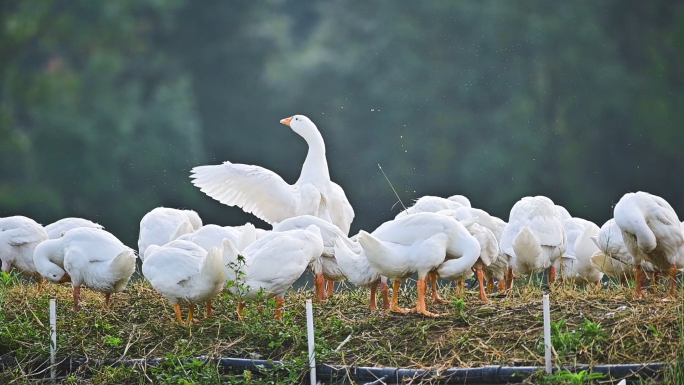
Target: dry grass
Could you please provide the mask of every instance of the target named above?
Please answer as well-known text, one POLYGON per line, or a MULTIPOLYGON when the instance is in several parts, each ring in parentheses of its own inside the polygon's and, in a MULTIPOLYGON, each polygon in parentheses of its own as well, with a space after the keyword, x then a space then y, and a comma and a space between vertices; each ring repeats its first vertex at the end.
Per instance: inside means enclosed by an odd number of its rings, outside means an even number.
MULTIPOLYGON (((103 311, 104 296, 86 289, 82 290, 81 311, 73 314, 70 286, 49 285, 38 295, 35 284, 10 284, 0 297, 0 354, 14 356, 24 363, 49 355, 48 305, 50 297, 58 300, 58 344, 60 357, 100 359, 157 358, 168 355, 186 357, 202 355, 280 360, 302 364, 293 366, 293 370, 304 370, 306 355, 305 299, 313 297, 310 291, 291 292, 286 298, 286 313, 283 323, 272 320, 275 303, 249 305, 245 321, 239 321, 235 313, 236 299, 225 294, 214 301, 215 318, 203 320, 190 328, 179 325, 169 304, 154 293, 149 284, 139 281, 130 285, 124 293, 114 295, 111 311, 103 311)), ((479 303, 473 290, 457 297, 449 286, 440 288, 442 296, 451 302, 442 306, 428 303, 429 309, 440 313, 441 317, 434 319, 412 314, 404 315, 366 309, 368 292, 344 288, 325 303, 314 305, 318 364, 423 368, 479 367, 485 365, 543 365, 541 289, 533 284, 516 287, 513 297, 494 298, 490 304, 479 303), (334 349, 350 335, 350 339, 338 353, 334 349)), ((565 320, 565 325, 555 337, 570 346, 556 346, 556 364, 617 364, 673 361, 682 352, 681 331, 682 301, 664 302, 656 300, 665 294, 665 286, 645 301, 632 301, 631 290, 610 284, 601 291, 562 287, 554 288, 551 293, 552 321, 565 320)), ((409 289, 401 292, 400 304, 411 308, 415 302, 415 290, 409 289)), ((200 307, 198 317, 203 317, 204 311, 200 307)))

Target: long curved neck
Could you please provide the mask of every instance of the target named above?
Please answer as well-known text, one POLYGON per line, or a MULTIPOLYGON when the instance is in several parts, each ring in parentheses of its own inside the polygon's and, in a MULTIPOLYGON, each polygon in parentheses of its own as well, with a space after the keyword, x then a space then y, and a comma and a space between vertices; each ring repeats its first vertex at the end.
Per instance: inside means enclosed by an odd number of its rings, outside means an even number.
POLYGON ((302 135, 308 144, 308 152, 302 168, 300 176, 297 182, 299 184, 305 182, 329 182, 330 178, 326 156, 325 145, 322 136, 318 130, 312 130, 305 135, 307 136, 302 135))
POLYGON ((56 265, 63 268, 64 260, 64 255, 61 249, 62 243, 62 239, 47 240, 40 243, 36 248, 34 252, 34 263, 39 273, 52 265, 56 265))

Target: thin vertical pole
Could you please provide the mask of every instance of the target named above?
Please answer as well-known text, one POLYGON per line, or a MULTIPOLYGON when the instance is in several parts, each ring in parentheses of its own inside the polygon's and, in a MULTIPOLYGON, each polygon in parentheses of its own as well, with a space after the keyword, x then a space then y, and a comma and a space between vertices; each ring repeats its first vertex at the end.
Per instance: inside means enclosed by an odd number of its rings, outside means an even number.
POLYGON ((56 326, 56 300, 51 298, 50 303, 50 317, 51 339, 51 353, 50 357, 51 369, 51 379, 54 384, 56 380, 56 370, 55 363, 57 343, 56 326))
POLYGON ((314 330, 313 317, 312 302, 309 298, 306 302, 307 328, 309 356, 310 376, 311 385, 316 385, 316 368, 314 348, 314 330))
POLYGON ((551 352, 552 346, 551 341, 550 318, 550 310, 549 295, 545 294, 543 297, 543 305, 544 327, 545 356, 545 369, 546 373, 550 374, 552 373, 551 356, 551 352))

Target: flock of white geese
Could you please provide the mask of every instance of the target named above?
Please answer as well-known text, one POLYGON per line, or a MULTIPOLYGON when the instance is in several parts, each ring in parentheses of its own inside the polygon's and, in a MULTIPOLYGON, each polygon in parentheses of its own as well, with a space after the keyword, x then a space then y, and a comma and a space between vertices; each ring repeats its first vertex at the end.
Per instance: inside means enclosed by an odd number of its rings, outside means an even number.
POLYGON ((622 281, 636 280, 634 298, 643 298, 646 279, 671 278, 668 300, 676 294, 676 275, 684 266, 683 230, 676 213, 664 199, 644 192, 625 194, 614 209, 614 217, 600 228, 592 222, 571 216, 566 209, 541 196, 523 198, 514 205, 507 222, 471 206, 469 199, 459 195, 446 198, 426 196, 371 233, 362 230, 356 236, 348 237, 354 211, 340 186, 330 180, 323 138, 314 123, 305 116, 297 115, 280 121, 305 139, 310 147, 299 178, 292 186, 275 173, 258 166, 229 163, 193 168, 192 181, 207 195, 227 205, 237 206, 274 226, 271 230, 256 229, 251 223, 234 227, 204 225, 196 211, 156 207, 141 219, 137 254, 98 224, 82 218, 65 218, 44 227, 29 218, 17 216, 0 219, 0 267, 4 273, 13 268, 36 279, 42 288, 43 279, 57 283, 72 282, 74 311, 78 311, 81 286, 106 294, 104 307, 109 308, 111 294, 123 291, 136 268, 136 258, 142 259, 142 273, 152 287, 173 305, 178 321, 183 325, 180 303, 189 304, 188 323, 192 322, 195 304, 206 304, 206 317, 212 316, 211 300, 224 290, 240 296, 237 312, 241 318, 245 300, 276 297, 277 318, 282 318, 283 298, 293 283, 309 268, 315 274, 315 298, 321 302, 333 293, 335 282, 346 280, 359 287, 370 288, 370 309, 377 309, 376 292, 380 286, 384 309, 402 313, 414 312, 437 317, 426 308, 425 296, 430 288, 433 302, 444 302, 436 289, 437 277, 461 283, 475 273, 479 284, 479 300, 486 301, 497 280, 499 292, 510 290, 514 280, 548 270, 548 284, 563 280, 579 285, 595 284, 599 286, 604 274, 622 281), (418 299, 414 309, 399 308, 398 293, 402 281, 416 274, 418 299), (390 301, 388 279, 392 279, 393 289, 390 301))

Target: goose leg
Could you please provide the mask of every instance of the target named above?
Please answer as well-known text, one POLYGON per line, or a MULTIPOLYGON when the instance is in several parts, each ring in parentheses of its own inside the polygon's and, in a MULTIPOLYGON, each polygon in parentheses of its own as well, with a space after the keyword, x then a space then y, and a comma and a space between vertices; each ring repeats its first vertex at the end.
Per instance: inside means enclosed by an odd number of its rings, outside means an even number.
POLYGON ((553 286, 555 282, 556 270, 554 266, 550 266, 548 272, 548 284, 549 286, 553 286))
POLYGON ((506 287, 504 287, 508 290, 511 290, 513 286, 513 280, 514 282, 512 267, 508 267, 505 279, 506 283, 506 287))
POLYGON ((245 307, 245 306, 242 300, 239 300, 237 310, 238 318, 239 320, 243 320, 243 310, 245 307))
POLYGON ((325 300, 325 280, 324 275, 320 274, 316 276, 315 281, 315 289, 316 297, 315 297, 317 302, 321 302, 325 300))
POLYGON ((636 266, 635 264, 634 268, 634 272, 636 284, 635 287, 634 299, 643 299, 644 297, 643 286, 645 282, 645 276, 644 272, 641 267, 642 266, 636 266))
POLYGON ((493 293, 494 288, 494 284, 492 274, 489 272, 484 272, 484 278, 485 278, 487 282, 486 289, 486 293, 489 294, 493 293))
POLYGON ((499 280, 498 283, 498 292, 501 293, 505 291, 506 289, 506 284, 505 280, 499 280))
POLYGON ((389 287, 385 280, 381 283, 381 290, 383 302, 383 309, 387 310, 390 309, 389 293, 389 287))
POLYGON ((281 297, 276 297, 276 314, 275 318, 280 321, 282 321, 283 317, 283 305, 284 299, 281 297))
POLYGON ((390 311, 395 312, 403 313, 404 314, 410 312, 410 310, 401 308, 398 305, 398 295, 401 284, 401 282, 397 280, 393 280, 393 290, 390 311))
POLYGON ((428 273, 428 277, 430 277, 431 282, 432 298, 434 303, 439 304, 444 304, 448 302, 446 301, 440 297, 437 287, 437 283, 438 273, 434 272, 432 273, 428 273))
POLYGON ((181 325, 184 325, 184 322, 181 313, 181 309, 180 304, 176 304, 175 306, 174 304, 174 311, 178 320, 181 325))
POLYGON ((206 304, 206 309, 205 318, 209 318, 214 317, 214 313, 213 313, 211 301, 207 301, 206 304))
POLYGON ((620 280, 621 286, 626 287, 628 286, 628 280, 625 274, 623 274, 620 278, 620 280))
POLYGON ((190 304, 189 307, 189 311, 186 323, 187 323, 188 326, 192 325, 194 322, 194 318, 193 320, 195 306, 194 304, 190 304))
POLYGON ((78 313, 79 309, 80 289, 80 286, 74 286, 73 289, 73 311, 78 313))
POLYGON ((476 268, 476 273, 479 284, 480 293, 479 296, 480 301, 489 302, 489 300, 488 300, 485 292, 483 280, 484 276, 483 272, 481 268, 476 268))
POLYGON ((335 282, 330 280, 327 280, 327 289, 326 298, 329 297, 331 297, 334 291, 334 286, 335 282))
POLYGON ((105 310, 109 310, 110 308, 110 303, 111 293, 105 293, 105 301, 104 308, 105 310))
POLYGON ((456 294, 458 294, 459 295, 464 293, 465 289, 465 281, 461 280, 459 280, 457 281, 456 294))
POLYGON ((652 281, 651 279, 651 284, 649 288, 649 292, 652 293, 657 293, 661 278, 661 273, 657 272, 654 272, 653 277, 652 281))
POLYGON ((672 264, 669 271, 670 279, 670 283, 669 292, 667 296, 662 300, 666 301, 670 301, 675 299, 676 297, 676 291, 677 287, 676 280, 676 276, 678 272, 677 268, 675 264, 672 264))
POLYGON ((427 311, 425 301, 425 294, 427 287, 427 285, 424 278, 419 278, 417 283, 418 297, 417 307, 416 305, 415 311, 426 316, 433 317, 437 317, 438 315, 434 313, 427 311))
POLYGON ((38 282, 38 290, 37 294, 41 294, 43 290, 44 286, 45 279, 41 276, 39 276, 37 280, 38 282))
POLYGON ((377 285, 372 285, 370 289, 371 291, 370 295, 370 299, 368 308, 371 310, 377 310, 376 294, 377 290, 377 285))

